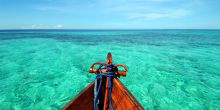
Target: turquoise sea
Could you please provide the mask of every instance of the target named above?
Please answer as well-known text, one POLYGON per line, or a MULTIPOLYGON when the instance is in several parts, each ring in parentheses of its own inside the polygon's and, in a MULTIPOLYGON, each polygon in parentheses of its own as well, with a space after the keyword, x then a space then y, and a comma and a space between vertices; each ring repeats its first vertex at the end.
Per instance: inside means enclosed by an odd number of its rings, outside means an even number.
POLYGON ((145 109, 154 110, 220 110, 220 30, 2 30, 0 33, 0 106, 1 110, 56 110, 61 108, 73 97, 78 93, 92 81, 93 81, 96 75, 88 73, 88 69, 91 63, 98 61, 104 61, 108 51, 113 54, 113 62, 126 64, 128 67, 128 72, 126 77, 119 78, 144 107, 145 109))

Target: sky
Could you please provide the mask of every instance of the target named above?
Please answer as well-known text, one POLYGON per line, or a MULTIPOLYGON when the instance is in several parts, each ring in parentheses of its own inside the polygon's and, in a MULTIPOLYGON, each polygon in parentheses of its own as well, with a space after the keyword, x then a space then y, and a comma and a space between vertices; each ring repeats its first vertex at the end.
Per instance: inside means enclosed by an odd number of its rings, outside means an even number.
POLYGON ((0 0, 0 29, 220 29, 220 0, 0 0))

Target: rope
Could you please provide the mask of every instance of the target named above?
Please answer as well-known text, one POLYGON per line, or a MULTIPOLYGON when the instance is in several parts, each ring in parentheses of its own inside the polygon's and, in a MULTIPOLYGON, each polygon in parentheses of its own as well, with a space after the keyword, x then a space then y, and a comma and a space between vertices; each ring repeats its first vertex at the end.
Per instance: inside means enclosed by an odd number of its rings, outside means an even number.
POLYGON ((109 93, 108 91, 108 96, 109 104, 111 108, 111 110, 113 110, 111 95, 112 91, 112 78, 116 77, 116 76, 113 71, 108 69, 111 68, 113 68, 113 65, 111 64, 106 64, 104 68, 107 69, 107 72, 104 72, 104 73, 101 71, 102 67, 102 65, 100 65, 98 71, 99 69, 99 74, 96 74, 96 77, 94 83, 94 110, 97 110, 97 106, 99 102, 98 101, 98 96, 100 89, 102 85, 101 86, 102 82, 102 77, 105 76, 109 78, 108 82, 108 86, 107 86, 109 93), (99 83, 98 89, 97 86, 98 78, 100 78, 99 83))

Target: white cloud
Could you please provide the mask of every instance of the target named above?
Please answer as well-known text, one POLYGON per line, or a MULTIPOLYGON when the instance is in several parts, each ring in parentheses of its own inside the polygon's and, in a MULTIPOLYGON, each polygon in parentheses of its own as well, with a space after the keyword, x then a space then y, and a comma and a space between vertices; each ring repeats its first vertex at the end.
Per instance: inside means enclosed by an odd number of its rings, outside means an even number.
POLYGON ((32 24, 34 25, 31 25, 31 29, 56 29, 63 28, 63 25, 62 24, 52 25, 36 24, 32 24))
POLYGON ((42 24, 33 24, 31 27, 31 29, 40 29, 44 27, 44 25, 42 24))
POLYGON ((190 14, 190 11, 189 10, 179 9, 175 9, 171 10, 166 10, 158 12, 147 12, 143 13, 145 12, 139 13, 129 13, 127 16, 131 19, 153 19, 168 18, 180 18, 186 16, 190 14))
MULTIPOLYGON (((52 0, 46 0, 52 3, 49 4, 51 5, 43 5, 43 4, 35 6, 36 9, 42 11, 52 11, 56 13, 60 12, 62 13, 66 13, 77 16, 77 15, 81 16, 82 15, 78 13, 85 13, 86 16, 88 12, 89 13, 93 13, 95 12, 97 16, 105 14, 108 15, 112 14, 112 15, 116 17, 119 16, 127 17, 124 19, 134 19, 136 18, 141 19, 141 18, 145 19, 149 19, 170 18, 178 18, 186 16, 191 12, 189 8, 187 8, 188 2, 190 1, 186 0, 186 1, 182 0, 178 1, 174 0, 116 0, 108 1, 104 0, 92 1, 84 2, 86 1, 80 2, 65 0, 52 2, 52 0)), ((192 2, 197 1, 201 1, 199 0, 190 0, 191 2, 190 4, 194 4, 192 2)))
POLYGON ((173 0, 136 0, 139 1, 152 2, 166 2, 175 1, 173 0))
POLYGON ((63 7, 55 6, 46 6, 42 5, 44 6, 37 6, 33 8, 40 11, 53 11, 60 12, 64 12, 67 10, 63 7))
MULTIPOLYGON (((132 0, 134 1, 128 0, 129 2, 124 1, 126 0, 118 0, 121 2, 117 2, 106 4, 107 9, 108 13, 113 13, 117 15, 123 16, 126 19, 136 19, 146 20, 161 19, 165 18, 170 19, 176 19, 185 17, 191 14, 193 11, 188 4, 193 5, 195 3, 189 3, 186 1, 178 1, 180 2, 173 0, 132 0)), ((195 0, 191 0, 193 1, 195 0)))
POLYGON ((55 25, 54 28, 63 28, 63 25, 61 24, 57 24, 59 25, 55 25))

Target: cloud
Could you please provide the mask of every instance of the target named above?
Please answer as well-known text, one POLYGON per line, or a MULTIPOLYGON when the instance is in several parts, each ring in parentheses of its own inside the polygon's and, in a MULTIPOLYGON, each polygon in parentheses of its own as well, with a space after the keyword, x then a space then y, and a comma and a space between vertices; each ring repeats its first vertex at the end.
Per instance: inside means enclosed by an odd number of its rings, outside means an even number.
POLYGON ((59 24, 53 27, 57 29, 58 28, 63 28, 63 25, 61 24, 59 24))
POLYGON ((39 29, 44 27, 44 25, 42 24, 33 24, 31 27, 31 29, 39 29))
POLYGON ((98 4, 99 6, 99 2, 97 1, 92 1, 88 0, 84 1, 70 0, 46 0, 46 3, 42 3, 34 4, 32 7, 32 9, 39 11, 47 12, 64 13, 74 13, 79 12, 84 10, 88 11, 89 8, 91 10, 94 9, 94 7, 98 7, 96 5, 98 4))
POLYGON ((145 1, 150 2, 170 2, 175 0, 137 0, 140 1, 144 1, 147 2, 145 1))
MULTIPOLYGON (((121 2, 114 3, 110 4, 112 3, 107 4, 108 11, 109 13, 113 13, 116 15, 122 16, 125 18, 123 19, 131 20, 135 19, 136 20, 147 20, 162 19, 166 18, 167 19, 178 19, 183 18, 190 15, 193 13, 192 6, 189 6, 189 4, 192 5, 197 3, 187 3, 187 1, 179 0, 181 1, 169 0, 136 0, 132 1, 128 0, 129 2, 122 1, 124 0, 118 0, 121 2)), ((193 1, 195 0, 191 0, 193 1)))
MULTIPOLYGON (((71 15, 77 16, 81 16, 82 14, 80 13, 84 13, 85 16, 90 14, 91 13, 96 13, 95 17, 96 16, 110 15, 115 18, 118 17, 124 17, 124 19, 151 19, 170 18, 180 18, 186 16, 190 14, 190 9, 186 8, 186 5, 189 5, 188 0, 185 1, 183 0, 178 1, 174 0, 114 0, 110 1, 102 0, 95 0, 78 2, 76 1, 66 0, 58 1, 60 0, 55 0, 55 2, 52 2, 52 0, 46 0, 51 4, 47 5, 43 4, 39 4, 35 6, 35 9, 42 11, 57 13, 67 13, 71 15)), ((198 0, 191 0, 191 2, 194 1, 200 1, 198 0)))
POLYGON ((62 24, 52 25, 36 24, 32 24, 34 25, 31 25, 31 29, 58 29, 63 28, 63 25, 62 24))
POLYGON ((150 20, 154 19, 167 18, 171 18, 175 19, 176 18, 180 18, 186 16, 190 14, 190 11, 189 10, 179 9, 174 9, 172 10, 164 10, 157 12, 147 12, 143 13, 145 12, 139 13, 129 13, 127 16, 131 19, 146 19, 150 20))
POLYGON ((56 6, 38 6, 33 8, 37 9, 35 10, 44 11, 52 11, 61 12, 65 11, 65 8, 56 6))

